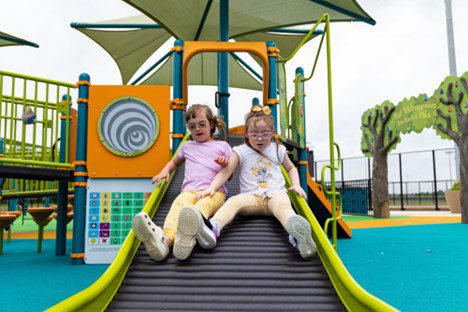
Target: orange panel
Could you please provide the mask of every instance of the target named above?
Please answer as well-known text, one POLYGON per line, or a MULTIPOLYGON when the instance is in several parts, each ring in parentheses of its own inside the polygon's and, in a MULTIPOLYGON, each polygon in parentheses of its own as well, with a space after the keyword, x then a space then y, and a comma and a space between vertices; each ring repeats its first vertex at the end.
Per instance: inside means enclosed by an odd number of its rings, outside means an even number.
POLYGON ((169 160, 170 111, 168 103, 170 99, 170 90, 169 86, 154 85, 148 86, 101 86, 91 85, 89 93, 88 124, 88 137, 87 162, 88 176, 91 178, 147 178, 151 177, 161 170, 169 160), (120 98, 126 97, 132 97, 141 99, 151 105, 156 112, 159 120, 159 133, 155 143, 145 152, 132 157, 128 157, 120 156, 108 150, 101 141, 98 135, 98 120, 103 109, 110 103, 120 98))
POLYGON ((184 103, 188 104, 188 74, 187 72, 190 59, 196 54, 204 52, 246 52, 254 54, 260 58, 263 63, 263 103, 267 104, 268 97, 269 75, 269 68, 267 47, 265 42, 219 42, 187 41, 184 43, 183 64, 183 93, 184 103))

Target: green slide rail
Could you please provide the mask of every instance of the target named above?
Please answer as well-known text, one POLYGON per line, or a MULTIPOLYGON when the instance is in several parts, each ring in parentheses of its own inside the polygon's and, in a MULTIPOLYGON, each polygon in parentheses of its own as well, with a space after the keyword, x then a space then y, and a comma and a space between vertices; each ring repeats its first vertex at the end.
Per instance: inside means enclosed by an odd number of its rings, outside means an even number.
MULTIPOLYGON (((381 312, 388 311, 399 311, 395 308, 369 293, 356 282, 347 270, 330 241, 313 214, 305 200, 296 193, 289 191, 289 196, 297 212, 308 220, 312 228, 312 236, 316 244, 318 254, 337 293, 348 311, 377 311, 381 312)), ((286 180, 287 187, 291 187, 291 183, 286 172, 283 167, 283 174, 286 180)))
MULTIPOLYGON (((95 283, 78 293, 51 307, 46 311, 58 311, 62 312, 69 311, 104 311, 116 293, 121 284, 132 261, 140 245, 140 241, 136 239, 133 230, 131 230, 120 249, 116 257, 109 267, 95 283)), ((171 181, 175 172, 171 173, 169 181, 161 180, 155 188, 143 209, 148 215, 152 218, 156 212, 171 181)), ((187 134, 182 141, 179 147, 188 139, 189 135, 187 134)), ((174 154, 176 156, 177 150, 174 154)))

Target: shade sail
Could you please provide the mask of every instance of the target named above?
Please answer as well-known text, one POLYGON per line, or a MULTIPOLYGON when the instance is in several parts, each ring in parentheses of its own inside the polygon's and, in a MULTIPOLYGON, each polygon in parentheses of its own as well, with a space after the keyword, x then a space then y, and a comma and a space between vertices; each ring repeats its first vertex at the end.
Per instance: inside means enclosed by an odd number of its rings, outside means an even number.
MULTIPOLYGON (((376 22, 353 0, 297 0, 293 1, 275 0, 236 0, 229 2, 229 36, 233 37, 274 28, 315 23, 324 13, 328 13, 332 21, 362 21, 372 24, 376 22)), ((220 0, 123 0, 150 17, 174 36, 185 41, 192 40, 214 41, 219 39, 220 0)))
MULTIPOLYGON (((190 61, 188 68, 188 85, 206 85, 217 86, 217 53, 202 53, 194 56, 190 61)), ((240 88, 255 90, 262 90, 262 84, 259 82, 248 73, 245 70, 230 54, 229 57, 229 87, 240 88)), ((166 62, 152 75, 142 83, 150 85, 155 84, 165 84, 172 85, 172 58, 166 62)))
POLYGON ((124 84, 128 83, 131 78, 144 62, 172 36, 165 30, 161 28, 140 28, 125 30, 93 29, 93 24, 102 27, 108 26, 110 28, 116 25, 155 25, 154 21, 143 15, 126 18, 99 22, 91 24, 81 24, 87 28, 78 27, 79 24, 72 25, 94 41, 107 51, 117 64, 119 68, 122 78, 124 84))
POLYGON ((0 47, 11 46, 20 45, 24 45, 38 48, 40 46, 35 43, 16 37, 3 32, 0 32, 0 47))

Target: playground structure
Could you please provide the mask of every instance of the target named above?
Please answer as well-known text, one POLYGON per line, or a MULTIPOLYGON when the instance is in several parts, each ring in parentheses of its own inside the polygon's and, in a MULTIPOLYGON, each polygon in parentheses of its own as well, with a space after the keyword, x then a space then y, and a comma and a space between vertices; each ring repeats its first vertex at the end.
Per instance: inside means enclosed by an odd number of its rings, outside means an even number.
MULTIPOLYGON (((348 237, 352 234, 341 219, 339 194, 335 190, 335 150, 338 146, 334 143, 331 76, 330 31, 330 15, 324 14, 316 20, 314 25, 290 56, 282 59, 274 42, 228 42, 226 37, 221 42, 176 40, 173 49, 166 58, 172 57, 172 81, 173 93, 170 101, 169 85, 149 86, 128 86, 112 87, 91 85, 90 75, 82 74, 78 82, 78 119, 74 123, 70 106, 72 85, 54 82, 56 86, 67 87, 65 92, 56 89, 55 113, 49 113, 49 86, 52 82, 46 82, 47 99, 41 102, 47 111, 39 113, 38 101, 27 101, 25 90, 22 102, 17 102, 13 91, 11 97, 15 113, 20 109, 24 112, 21 119, 17 116, 8 121, 10 131, 2 133, 8 142, 0 170, 10 179, 24 179, 58 181, 58 186, 38 183, 19 187, 17 182, 11 181, 7 194, 18 192, 57 193, 57 255, 64 254, 64 226, 67 220, 68 183, 74 177, 74 214, 72 262, 76 264, 113 262, 105 274, 91 287, 55 306, 50 310, 101 310, 110 305, 118 308, 121 295, 117 293, 123 280, 131 278, 132 272, 129 268, 132 261, 142 261, 138 251, 139 244, 130 230, 131 218, 142 209, 155 218, 161 218, 173 192, 180 188, 182 167, 171 176, 171 181, 161 181, 153 191, 148 178, 166 162, 187 137, 182 115, 189 101, 188 92, 188 63, 200 53, 220 52, 220 84, 219 94, 220 113, 228 124, 228 101, 227 56, 240 52, 250 52, 260 59, 263 69, 263 92, 262 103, 271 107, 272 114, 279 123, 277 136, 287 145, 298 167, 302 186, 313 198, 311 207, 294 193, 290 197, 297 211, 311 223, 320 259, 304 266, 304 273, 310 270, 328 272, 318 278, 326 281, 323 285, 303 284, 303 290, 312 287, 312 299, 305 300, 301 308, 320 307, 368 311, 390 311, 394 309, 368 293, 353 280, 336 253, 338 234, 348 237), (302 68, 296 69, 295 96, 289 102, 287 97, 284 65, 315 32, 320 24, 324 25, 320 47, 326 42, 328 76, 330 153, 331 163, 322 170, 322 177, 326 169, 330 169, 331 189, 316 184, 309 175, 305 134, 305 102, 304 83, 313 76, 318 55, 310 77, 305 78, 302 68), (40 131, 47 140, 28 140, 27 127, 28 122, 34 126, 33 131, 40 131), (172 150, 169 143, 169 106, 172 111, 172 150), (135 117, 137 126, 132 129, 126 129, 129 117, 135 117), (70 139, 72 125, 76 125, 76 145, 70 139), (11 135, 21 125, 21 140, 11 135), (76 146, 75 160, 70 159, 70 149, 76 146), (60 124, 51 117, 61 115, 60 124), (330 288, 330 281, 334 290, 323 293, 324 289, 330 288), (64 103, 57 101, 62 94, 64 103), (36 130, 36 122, 43 125, 36 130), (325 234, 330 233, 331 243, 325 234), (315 215, 320 216, 320 224, 315 215)), ((276 233, 278 227, 268 220, 261 226, 276 233)), ((226 18, 227 1, 221 1, 220 13, 226 18)), ((242 264, 228 252, 229 261, 236 267, 242 264)), ((287 262, 300 266, 297 257, 288 255, 287 262)), ((286 295, 285 304, 293 308, 298 306, 286 295)), ((228 138, 232 144, 239 144, 239 137, 228 138)), ((148 302, 137 295, 132 301, 144 301, 142 307, 148 302)), ((269 288, 265 283, 254 284, 261 289, 269 288)), ((279 283, 284 283, 283 277, 273 277, 279 283)), ((266 296, 274 304, 274 293, 266 296)), ((222 26, 227 33, 227 18, 222 26)), ((174 263, 169 263, 169 270, 174 270, 174 263)), ((266 236, 260 231, 254 237, 266 236)), ((152 268, 157 277, 158 266, 152 268)), ((238 292, 227 296, 243 296, 238 292)), ((121 307, 127 306, 124 297, 121 307)), ((282 246, 282 252, 291 253, 282 246)), ((193 260, 194 267, 200 264, 193 260)), ((252 253, 253 258, 261 255, 252 253)), ((155 301, 162 296, 155 295, 155 301)), ((340 157, 338 148, 338 165, 340 157)))

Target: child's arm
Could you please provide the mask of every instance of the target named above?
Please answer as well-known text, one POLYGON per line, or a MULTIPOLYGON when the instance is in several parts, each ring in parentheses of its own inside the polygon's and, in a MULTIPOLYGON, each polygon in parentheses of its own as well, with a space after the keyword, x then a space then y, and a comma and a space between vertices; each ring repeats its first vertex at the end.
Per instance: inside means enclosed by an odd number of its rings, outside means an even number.
POLYGON ((217 190, 231 177, 235 169, 239 163, 239 156, 234 152, 231 156, 229 160, 229 162, 226 167, 225 167, 217 174, 208 188, 197 195, 198 199, 202 198, 208 195, 213 195, 215 192, 217 190))
POLYGON ((178 165, 180 165, 183 161, 176 154, 166 165, 161 171, 161 172, 156 175, 152 178, 152 182, 153 184, 158 181, 159 181, 164 178, 167 181, 169 181, 170 175, 171 172, 175 170, 178 165))
POLYGON ((288 190, 293 190, 301 196, 301 197, 306 198, 306 194, 304 190, 301 188, 300 183, 299 176, 297 170, 294 165, 289 158, 287 154, 285 154, 285 157, 282 163, 287 172, 292 184, 292 187, 288 188, 288 190))

